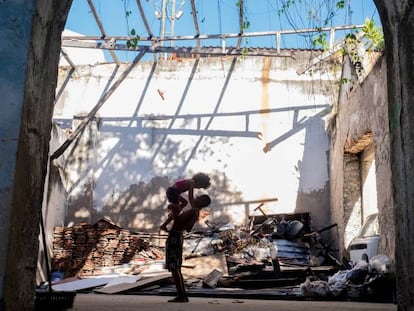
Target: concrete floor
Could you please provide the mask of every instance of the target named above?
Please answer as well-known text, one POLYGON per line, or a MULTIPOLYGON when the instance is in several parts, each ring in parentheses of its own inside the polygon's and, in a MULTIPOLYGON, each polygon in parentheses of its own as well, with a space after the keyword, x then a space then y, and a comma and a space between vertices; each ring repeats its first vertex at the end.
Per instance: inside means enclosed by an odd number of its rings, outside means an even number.
POLYGON ((166 301, 172 296, 145 295, 114 295, 92 294, 80 294, 78 293, 75 298, 72 310, 81 311, 137 311, 187 311, 201 311, 205 310, 212 311, 282 311, 330 311, 334 310, 341 311, 361 310, 368 311, 393 311, 397 310, 397 306, 393 304, 350 302, 312 301, 270 300, 260 299, 213 298, 197 297, 190 297, 190 302, 186 303, 170 303, 166 301))

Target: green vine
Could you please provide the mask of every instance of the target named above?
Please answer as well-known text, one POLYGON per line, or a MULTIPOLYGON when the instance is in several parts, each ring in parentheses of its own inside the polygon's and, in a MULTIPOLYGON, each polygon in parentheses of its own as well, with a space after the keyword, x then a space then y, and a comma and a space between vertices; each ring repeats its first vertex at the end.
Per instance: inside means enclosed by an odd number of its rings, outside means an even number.
POLYGON ((316 36, 312 38, 312 47, 315 49, 321 48, 322 49, 325 51, 329 49, 329 43, 327 39, 327 33, 325 32, 321 32, 321 31, 320 27, 318 30, 319 32, 316 36))
POLYGON ((346 42, 344 46, 343 51, 344 55, 348 55, 353 63, 356 64, 361 63, 361 57, 359 56, 358 49, 359 46, 363 45, 365 50, 367 51, 382 50, 384 47, 384 39, 382 30, 380 27, 376 27, 374 21, 368 18, 367 18, 363 27, 362 26, 362 31, 363 35, 361 40, 354 34, 346 34, 346 42))
MULTIPOLYGON (((246 30, 250 28, 250 22, 247 16, 247 14, 243 14, 243 21, 241 22, 240 29, 242 33, 246 30)), ((242 48, 241 57, 244 58, 247 56, 248 51, 248 47, 246 46, 245 46, 242 48)), ((243 1, 239 0, 236 2, 236 6, 240 8, 241 4, 242 6, 243 1)), ((249 43, 249 38, 247 37, 245 37, 244 42, 245 40, 245 45, 248 45, 249 43)), ((244 7, 244 11, 246 11, 245 9, 244 7)))
MULTIPOLYGON (((376 27, 375 21, 368 18, 366 18, 364 25, 361 30, 363 34, 363 39, 358 40, 354 33, 348 33, 345 37, 348 46, 352 45, 356 46, 363 43, 366 51, 383 50, 384 48, 384 38, 383 33, 381 27, 376 27)), ((312 48, 321 48, 325 51, 329 49, 329 44, 328 39, 327 41, 328 36, 326 32, 321 32, 321 28, 318 29, 319 33, 312 38, 312 48)))
POLYGON ((135 50, 138 46, 139 41, 141 36, 137 35, 137 34, 135 29, 133 27, 130 31, 129 21, 129 17, 132 15, 132 11, 129 8, 129 1, 127 0, 121 0, 123 4, 123 8, 125 12, 125 16, 127 28, 128 29, 130 38, 126 41, 127 48, 135 50))
POLYGON ((345 7, 345 0, 339 0, 336 4, 337 9, 344 9, 345 7))
POLYGON ((134 28, 132 28, 130 32, 130 34, 131 38, 126 41, 126 46, 127 44, 128 49, 132 49, 134 50, 138 47, 139 39, 140 41, 140 36, 136 34, 136 32, 134 28))
MULTIPOLYGON (((334 18, 342 10, 346 9, 347 3, 349 1, 341 0, 335 0, 331 10, 327 12, 326 16, 322 19, 319 19, 323 17, 319 15, 321 6, 316 6, 308 9, 307 20, 316 26, 312 26, 308 27, 317 29, 315 34, 310 39, 311 47, 326 50, 329 48, 328 36, 328 32, 322 32, 322 27, 327 27, 334 18)), ((365 46, 368 51, 376 49, 383 49, 384 43, 383 36, 381 28, 377 28, 374 21, 367 18, 362 31, 364 34, 364 40, 365 46)), ((284 15, 294 28, 298 28, 290 12, 300 12, 305 10, 306 0, 280 0, 281 6, 278 12, 279 16, 284 15), (304 7, 298 7, 302 5, 304 7)), ((316 3, 312 1, 312 7, 316 3)))
POLYGON ((281 9, 278 10, 278 15, 280 16, 286 14, 288 9, 292 7, 296 2, 300 3, 303 1, 299 0, 288 0, 284 2, 281 8, 281 9))

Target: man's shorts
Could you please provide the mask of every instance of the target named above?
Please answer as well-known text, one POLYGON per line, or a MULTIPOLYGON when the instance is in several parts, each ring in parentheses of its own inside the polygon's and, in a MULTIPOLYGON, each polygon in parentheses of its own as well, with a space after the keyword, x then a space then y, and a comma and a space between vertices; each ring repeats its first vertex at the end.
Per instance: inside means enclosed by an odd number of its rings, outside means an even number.
POLYGON ((166 267, 170 272, 172 268, 173 269, 181 269, 182 264, 183 246, 183 233, 179 231, 171 230, 168 235, 166 243, 166 267))

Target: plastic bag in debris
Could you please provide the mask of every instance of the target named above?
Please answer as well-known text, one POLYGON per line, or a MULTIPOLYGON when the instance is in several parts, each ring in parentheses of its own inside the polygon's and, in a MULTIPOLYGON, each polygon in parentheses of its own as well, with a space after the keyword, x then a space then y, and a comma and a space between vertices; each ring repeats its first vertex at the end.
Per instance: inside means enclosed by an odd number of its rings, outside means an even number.
POLYGON ((341 270, 336 273, 330 277, 328 279, 329 289, 331 293, 335 296, 339 296, 343 291, 346 287, 346 285, 348 278, 348 271, 346 270, 341 270))
POLYGON ((367 262, 363 260, 360 260, 353 268, 348 271, 348 276, 347 274, 348 279, 352 284, 356 284, 359 285, 364 283, 367 275, 369 271, 369 266, 367 262))
POLYGON ((328 282, 331 293, 335 296, 341 295, 346 288, 349 283, 358 284, 363 284, 365 280, 366 276, 368 272, 368 265, 365 261, 361 260, 350 270, 341 270, 336 273, 328 278, 328 282))
POLYGON ((306 278, 305 282, 300 285, 301 294, 304 296, 318 296, 325 297, 329 295, 330 291, 328 282, 320 280, 312 281, 311 282, 309 278, 306 278))
POLYGON ((337 272, 333 275, 329 277, 327 282, 323 281, 313 281, 311 282, 308 278, 301 286, 301 290, 304 295, 312 295, 325 296, 331 294, 334 296, 338 296, 342 294, 347 289, 349 284, 355 284, 359 285, 364 283, 368 272, 368 263, 361 260, 350 270, 341 270, 337 272))

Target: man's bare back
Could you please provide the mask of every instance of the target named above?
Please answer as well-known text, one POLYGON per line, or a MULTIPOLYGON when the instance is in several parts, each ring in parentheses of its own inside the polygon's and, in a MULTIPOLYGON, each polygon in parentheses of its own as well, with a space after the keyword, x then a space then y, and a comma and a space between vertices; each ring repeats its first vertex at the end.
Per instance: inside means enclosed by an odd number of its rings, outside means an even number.
POLYGON ((187 231, 191 231, 191 230, 198 219, 199 215, 200 209, 196 207, 193 207, 192 209, 186 210, 182 212, 174 218, 174 222, 172 226, 171 230, 181 231, 181 232, 185 230, 187 231))

